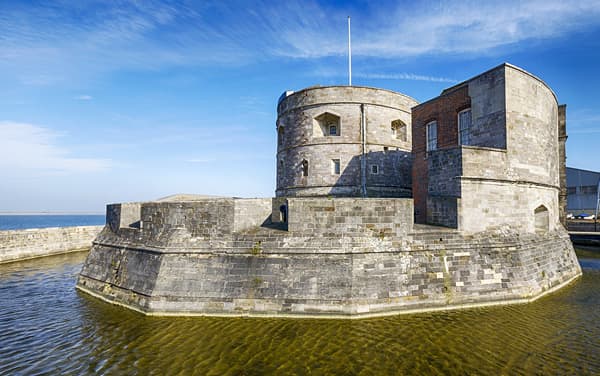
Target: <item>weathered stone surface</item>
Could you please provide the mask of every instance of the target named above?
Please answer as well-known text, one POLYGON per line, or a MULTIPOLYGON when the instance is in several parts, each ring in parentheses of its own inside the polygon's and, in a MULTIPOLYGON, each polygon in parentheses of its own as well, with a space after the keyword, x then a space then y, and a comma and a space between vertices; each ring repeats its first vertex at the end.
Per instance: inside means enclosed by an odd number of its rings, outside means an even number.
POLYGON ((96 239, 78 280, 78 288, 102 298, 150 314, 281 315, 349 317, 531 301, 575 279, 581 272, 571 242, 559 219, 560 166, 564 163, 564 132, 559 134, 558 106, 554 94, 541 80, 518 68, 504 64, 444 91, 441 96, 413 108, 412 130, 410 107, 417 103, 404 95, 379 89, 335 86, 306 89, 281 98, 278 109, 277 197, 270 199, 204 198, 183 195, 156 202, 108 205, 107 225, 96 239), (458 114, 471 107, 473 121, 467 145, 459 145, 458 114), (434 120, 438 123, 437 150, 426 151, 426 124, 434 120), (418 221, 447 226, 414 225, 415 216, 418 221), (411 167, 414 199, 407 198, 411 193, 411 167))
POLYGON ((407 96, 386 90, 362 87, 334 86, 309 88, 289 95, 279 102, 277 123, 278 139, 276 196, 294 196, 389 197, 411 197, 411 179, 412 157, 410 152, 412 142, 410 108, 418 102, 407 96), (335 124, 336 133, 330 134, 326 124, 335 124), (340 162, 340 172, 336 173, 333 160, 340 162), (363 179, 367 191, 363 193, 363 179), (307 167, 303 167, 303 161, 307 162, 307 167))
MULTIPOLYGON (((194 241, 193 237, 174 241, 161 238, 163 249, 155 242, 156 249, 149 249, 147 237, 113 233, 107 226, 96 241, 79 278, 78 287, 109 300, 152 314, 204 314, 237 315, 245 314, 354 316, 380 314, 418 309, 449 308, 468 304, 517 302, 533 298, 580 275, 580 269, 567 234, 562 228, 544 234, 518 233, 513 230, 489 231, 467 236, 459 232, 431 227, 409 228, 402 234, 372 231, 371 223, 357 223, 357 231, 339 234, 333 223, 330 234, 318 230, 311 234, 309 226, 301 226, 301 231, 283 231, 264 227, 232 234, 230 239, 218 241, 194 241)), ((315 199, 305 199, 304 210, 332 213, 328 208, 343 208, 347 202, 338 205, 337 199, 323 199, 317 207, 315 199)), ((349 215, 347 219, 367 217, 349 215)))
POLYGON ((10 262, 15 261, 63 253, 74 251, 88 249, 92 246, 92 242, 101 230, 103 226, 80 226, 76 227, 50 228, 0 231, 0 263, 10 262))
POLYGON ((557 227, 562 206, 557 201, 561 191, 559 176, 565 162, 564 150, 560 152, 566 133, 559 134, 558 102, 552 90, 540 79, 517 67, 507 64, 503 64, 443 92, 441 96, 413 108, 415 167, 413 171, 413 187, 417 221, 421 223, 438 224, 457 228, 464 232, 478 232, 500 225, 518 227, 533 231, 535 227, 535 210, 542 207, 549 212, 549 230, 557 227), (468 107, 472 111, 468 145, 460 145, 458 131, 458 112, 468 107), (426 123, 437 121, 438 137, 438 150, 426 151, 426 123))

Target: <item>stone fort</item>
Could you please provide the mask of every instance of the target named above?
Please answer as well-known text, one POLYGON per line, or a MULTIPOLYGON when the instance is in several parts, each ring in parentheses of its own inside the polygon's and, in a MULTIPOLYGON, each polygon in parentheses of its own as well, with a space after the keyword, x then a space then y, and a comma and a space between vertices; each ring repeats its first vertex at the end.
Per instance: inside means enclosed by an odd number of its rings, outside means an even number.
POLYGON ((443 91, 439 96, 421 104, 406 95, 382 89, 352 86, 312 87, 282 94, 277 107, 277 176, 275 197, 255 199, 176 195, 158 201, 107 205, 107 224, 95 240, 78 279, 77 288, 102 299, 151 315, 244 315, 358 317, 501 304, 530 302, 573 281, 582 273, 562 221, 566 201, 565 174, 566 107, 559 105, 555 94, 542 80, 513 65, 503 64, 443 91))

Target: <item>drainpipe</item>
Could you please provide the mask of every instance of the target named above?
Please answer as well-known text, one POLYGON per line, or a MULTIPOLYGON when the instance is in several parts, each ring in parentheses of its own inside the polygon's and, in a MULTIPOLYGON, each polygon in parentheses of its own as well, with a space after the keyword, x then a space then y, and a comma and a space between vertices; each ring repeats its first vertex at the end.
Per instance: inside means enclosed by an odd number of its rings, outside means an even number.
POLYGON ((361 167, 361 189, 362 197, 367 197, 366 182, 366 122, 365 105, 361 103, 361 132, 362 144, 361 167))
POLYGON ((597 195, 596 200, 596 214, 594 217, 594 231, 598 231, 598 225, 597 227, 598 221, 598 213, 600 210, 600 180, 598 180, 598 187, 596 190, 597 195))

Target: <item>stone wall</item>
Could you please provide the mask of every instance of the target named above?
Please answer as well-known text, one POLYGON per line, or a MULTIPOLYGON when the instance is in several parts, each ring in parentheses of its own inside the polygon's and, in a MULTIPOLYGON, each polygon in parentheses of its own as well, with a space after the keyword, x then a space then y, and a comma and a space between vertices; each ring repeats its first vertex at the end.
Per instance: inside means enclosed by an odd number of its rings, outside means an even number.
POLYGON ((511 177, 517 180, 525 181, 559 187, 558 102, 552 90, 542 81, 536 77, 516 67, 506 66, 506 117, 508 161, 511 177))
POLYGON ((560 193, 559 170, 565 158, 559 154, 558 107, 554 93, 538 78, 514 66, 504 64, 445 91, 441 96, 417 106, 413 111, 415 158, 413 173, 413 189, 417 221, 454 227, 467 232, 478 232, 493 226, 519 226, 532 232, 535 228, 534 210, 543 206, 548 212, 550 230, 556 227, 562 205, 556 204, 560 193), (457 113, 469 104, 472 112, 471 140, 468 145, 458 145, 457 113), (426 136, 425 125, 432 120, 438 121, 438 150, 425 152, 426 136), (458 218, 451 217, 455 212, 458 218))
POLYGON ((233 198, 207 198, 181 202, 157 202, 113 204, 107 206, 107 223, 113 232, 124 236, 129 233, 131 237, 140 237, 146 239, 155 239, 159 245, 162 238, 170 238, 175 231, 182 237, 205 239, 228 236, 232 233, 259 226, 268 221, 272 214, 272 200, 268 198, 249 199, 233 198), (140 217, 134 217, 136 212, 140 217), (133 221, 134 225, 128 225, 133 221))
POLYGON ((471 179, 462 179, 461 188, 463 195, 461 202, 461 209, 459 217, 459 228, 466 232, 477 232, 487 228, 502 226, 508 226, 526 232, 535 232, 535 210, 542 205, 549 210, 549 230, 553 230, 559 227, 558 213, 558 197, 557 190, 553 188, 535 186, 525 183, 517 183, 509 184, 505 182, 496 182, 487 180, 471 179), (463 197, 470 197, 468 201, 463 197))
POLYGON ((139 243, 125 246, 113 235, 106 234, 98 239, 83 268, 78 283, 78 288, 100 297, 150 314, 168 315, 283 315, 341 317, 422 311, 494 304, 520 303, 532 300, 563 285, 579 275, 581 271, 567 234, 561 229, 543 234, 524 234, 505 229, 484 232, 471 236, 448 230, 420 229, 401 237, 355 234, 330 236, 322 233, 311 236, 276 230, 239 234, 229 241, 205 244, 205 248, 194 248, 187 245, 162 251, 147 250, 139 243))
POLYGON ((474 78, 468 81, 468 94, 471 99, 472 123, 470 134, 471 138, 469 145, 474 146, 505 149, 507 146, 506 133, 507 135, 506 118, 506 81, 505 76, 507 67, 505 65, 501 65, 474 78))
POLYGON ((86 250, 90 248, 93 240, 101 230, 103 226, 80 226, 76 227, 50 228, 0 231, 0 263, 10 262, 39 257, 81 250, 86 250))
POLYGON ((343 237, 358 234, 369 234, 383 237, 392 235, 397 236, 403 236, 412 230, 413 220, 413 212, 412 199, 392 199, 372 198, 364 199, 342 198, 329 199, 325 198, 287 198, 289 220, 288 218, 288 231, 296 233, 321 234, 325 233, 332 237, 339 236, 343 237))
POLYGON ((410 173, 412 165, 411 151, 412 137, 410 109, 417 102, 404 95, 385 90, 360 87, 337 86, 310 88, 288 95, 279 103, 277 125, 278 139, 276 196, 323 196, 354 197, 362 195, 362 180, 364 174, 368 197, 409 197, 411 193, 410 173), (336 135, 330 135, 320 122, 324 116, 337 126, 336 135), (340 161, 340 173, 336 173, 333 161, 340 161), (395 135, 392 129, 392 122, 397 125, 395 135), (361 160, 364 153, 366 160, 364 165, 361 160), (363 151, 363 137, 366 145, 363 151), (363 136, 363 117, 365 131, 363 136), (305 167, 308 173, 303 173, 305 167), (304 160, 307 166, 303 167, 304 160))
POLYGON ((566 105, 561 105, 558 107, 559 137, 559 180, 560 184, 559 207, 559 215, 561 223, 566 227, 567 223, 566 215, 567 213, 567 196, 568 198, 567 189, 566 166, 566 143, 568 136, 566 130, 566 105))

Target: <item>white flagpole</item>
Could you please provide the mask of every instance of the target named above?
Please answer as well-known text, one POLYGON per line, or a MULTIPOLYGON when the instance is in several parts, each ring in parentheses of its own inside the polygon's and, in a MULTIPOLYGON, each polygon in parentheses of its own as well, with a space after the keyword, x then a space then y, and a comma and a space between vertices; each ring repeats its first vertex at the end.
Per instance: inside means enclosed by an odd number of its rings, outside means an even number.
POLYGON ((352 86, 352 70, 351 49, 351 20, 349 15, 348 17, 348 69, 349 79, 348 77, 349 86, 352 86))

